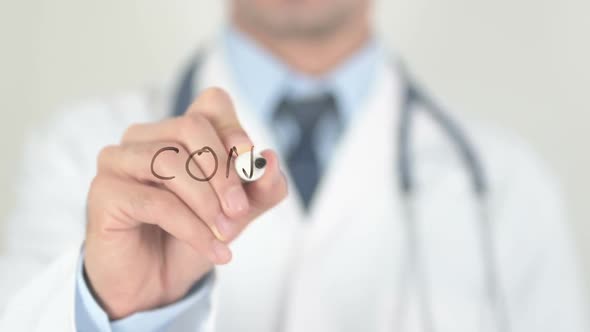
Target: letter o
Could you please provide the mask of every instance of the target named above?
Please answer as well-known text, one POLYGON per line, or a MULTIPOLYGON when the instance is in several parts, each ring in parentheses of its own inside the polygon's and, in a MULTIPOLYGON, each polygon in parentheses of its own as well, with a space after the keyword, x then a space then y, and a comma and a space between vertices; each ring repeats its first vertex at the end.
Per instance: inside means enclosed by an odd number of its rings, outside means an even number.
POLYGON ((186 172, 194 179, 198 181, 205 182, 210 180, 216 174, 218 167, 218 159, 213 149, 207 146, 204 146, 204 147, 191 153, 187 159, 185 166, 186 172), (200 178, 196 176, 191 172, 189 167, 190 163, 193 158, 195 154, 199 156, 205 152, 209 152, 211 153, 213 157, 215 162, 215 166, 213 172, 210 176, 204 178, 200 178))

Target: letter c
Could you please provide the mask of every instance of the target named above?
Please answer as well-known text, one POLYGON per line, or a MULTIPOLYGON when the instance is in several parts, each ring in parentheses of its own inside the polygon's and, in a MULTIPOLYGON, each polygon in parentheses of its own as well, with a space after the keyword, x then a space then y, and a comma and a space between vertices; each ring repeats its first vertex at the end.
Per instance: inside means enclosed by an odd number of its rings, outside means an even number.
POLYGON ((164 180, 170 180, 175 178, 175 176, 170 176, 168 177, 157 174, 154 169, 154 165, 155 161, 159 154, 165 151, 173 151, 177 154, 179 153, 179 149, 175 147, 165 147, 158 150, 153 157, 151 161, 151 171, 154 176, 159 179, 164 180))

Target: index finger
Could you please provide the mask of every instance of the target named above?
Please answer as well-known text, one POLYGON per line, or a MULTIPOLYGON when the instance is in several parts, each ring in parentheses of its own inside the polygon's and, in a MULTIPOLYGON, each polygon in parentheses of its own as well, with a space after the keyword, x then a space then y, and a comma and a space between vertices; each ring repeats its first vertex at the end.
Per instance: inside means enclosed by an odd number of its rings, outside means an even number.
POLYGON ((212 87, 204 90, 188 109, 186 115, 190 116, 191 114, 198 113, 205 117, 214 127, 223 143, 228 151, 235 146, 239 154, 250 150, 253 144, 240 123, 230 96, 222 88, 212 87))

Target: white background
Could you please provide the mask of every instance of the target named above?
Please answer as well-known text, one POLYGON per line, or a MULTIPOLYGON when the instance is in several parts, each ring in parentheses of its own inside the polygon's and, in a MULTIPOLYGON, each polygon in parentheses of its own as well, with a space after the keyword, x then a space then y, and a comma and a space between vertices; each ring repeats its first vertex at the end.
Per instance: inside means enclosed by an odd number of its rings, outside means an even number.
MULTIPOLYGON (((590 206, 587 202, 590 166, 590 114, 590 19, 590 2, 586 0, 382 0, 377 2, 376 19, 377 30, 383 39, 405 57, 412 67, 446 105, 465 115, 509 129, 526 138, 543 157, 562 180, 570 209, 571 228, 575 233, 581 261, 585 266, 587 285, 590 281, 590 206)), ((11 174, 17 171, 18 150, 27 129, 47 118, 59 106, 69 101, 121 92, 166 77, 203 40, 212 38, 223 22, 224 1, 170 0, 107 0, 95 1, 73 0, 0 0, 0 221, 11 207, 13 195, 10 189, 11 174)))

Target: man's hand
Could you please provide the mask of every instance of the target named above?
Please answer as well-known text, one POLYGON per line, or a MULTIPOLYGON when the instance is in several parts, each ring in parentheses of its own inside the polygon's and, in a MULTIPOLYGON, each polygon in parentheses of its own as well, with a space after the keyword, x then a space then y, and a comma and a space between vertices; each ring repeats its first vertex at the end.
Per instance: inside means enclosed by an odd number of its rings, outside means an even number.
MULTIPOLYGON (((229 96, 221 90, 213 88, 204 91, 183 116, 156 123, 134 125, 128 129, 119 145, 104 148, 98 158, 98 170, 88 194, 88 223, 86 237, 85 270, 90 286, 98 300, 111 319, 118 319, 136 312, 167 305, 182 298, 194 283, 206 274, 216 264, 224 264, 230 261, 232 255, 226 243, 232 240, 255 218, 281 201, 287 194, 286 181, 278 165, 276 155, 270 151, 263 152, 268 164, 264 176, 256 182, 243 185, 232 169, 227 179, 224 170, 231 147, 250 149, 252 143, 238 121, 229 96), (218 157, 219 171, 207 182, 199 182, 190 177, 185 170, 185 163, 190 153, 205 146, 211 147, 218 157), (170 180, 157 179, 150 170, 150 162, 155 153, 164 146, 175 146, 180 152, 167 151, 159 155, 154 166, 159 174, 176 177, 170 180)), ((208 176, 215 167, 213 157, 204 155, 193 157, 190 172, 201 178, 208 176)))

